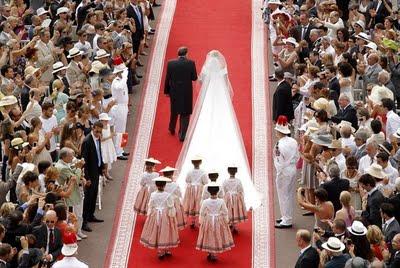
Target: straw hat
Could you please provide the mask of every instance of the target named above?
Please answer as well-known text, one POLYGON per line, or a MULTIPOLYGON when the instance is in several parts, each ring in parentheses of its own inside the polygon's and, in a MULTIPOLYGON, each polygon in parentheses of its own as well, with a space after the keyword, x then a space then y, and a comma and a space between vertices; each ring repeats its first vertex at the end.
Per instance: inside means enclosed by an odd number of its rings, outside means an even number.
POLYGON ((38 70, 39 72, 40 68, 36 68, 32 66, 29 66, 25 68, 24 73, 25 76, 32 75, 34 75, 38 70))
POLYGON ((156 181, 165 182, 171 182, 172 180, 166 177, 162 176, 155 178, 151 181, 158 182, 156 181))
POLYGON ((283 43, 285 44, 289 43, 295 45, 293 46, 298 47, 299 44, 297 42, 293 37, 290 37, 286 39, 283 39, 283 43))
POLYGON ((21 147, 24 142, 23 139, 18 137, 19 138, 16 138, 12 139, 11 143, 11 147, 16 148, 21 147))
POLYGON ((44 9, 45 8, 41 7, 37 9, 36 14, 37 15, 39 16, 49 13, 49 11, 44 9))
POLYGON ((62 70, 68 69, 68 66, 64 66, 64 64, 60 61, 59 61, 53 64, 53 71, 52 73, 54 74, 62 70))
POLYGON ((161 162, 151 157, 150 158, 146 158, 145 161, 145 163, 149 162, 150 163, 157 164, 161 164, 161 162))
POLYGON ((69 11, 70 10, 66 7, 61 7, 57 9, 57 11, 56 15, 58 15, 64 13, 68 13, 69 11))
POLYGON ((325 111, 327 110, 329 105, 329 101, 325 98, 320 98, 316 100, 312 105, 313 108, 317 110, 325 110, 325 111))
POLYGON ((366 173, 374 177, 374 178, 381 179, 385 178, 388 175, 383 172, 382 166, 376 163, 374 163, 366 169, 366 173))
POLYGON ((336 237, 329 237, 328 241, 322 244, 322 247, 327 250, 333 252, 341 252, 345 249, 345 245, 336 237))
POLYGON ((111 120, 111 116, 110 118, 107 113, 101 113, 99 116, 99 120, 106 121, 107 121, 111 120))
POLYGON ((356 131, 357 130, 353 127, 351 122, 344 120, 342 120, 337 126, 338 129, 340 130, 342 127, 347 126, 351 128, 352 133, 355 133, 356 131))
POLYGON ((80 49, 73 47, 75 48, 73 48, 68 51, 69 53, 70 54, 66 57, 69 58, 73 58, 77 56, 79 56, 83 54, 83 52, 79 50, 80 49))
POLYGON ((6 106, 13 105, 17 103, 18 103, 18 102, 17 98, 13 95, 9 96, 7 96, 3 97, 0 101, 0 107, 6 106))
POLYGON ((355 24, 356 26, 356 24, 360 26, 364 31, 365 29, 365 25, 364 21, 360 20, 356 21, 353 25, 353 28, 355 24))
POLYGON ((318 134, 312 138, 311 141, 313 143, 318 145, 327 147, 331 145, 333 137, 329 134, 318 134))
POLYGON ((96 55, 94 59, 97 59, 95 60, 102 58, 108 57, 111 55, 108 53, 103 49, 99 49, 96 53, 96 55))
POLYGON ((283 5, 283 3, 279 0, 269 0, 267 4, 267 6, 272 5, 270 4, 283 5))
POLYGON ((373 103, 374 104, 379 104, 379 106, 382 102, 380 101, 384 98, 389 98, 393 100, 394 98, 393 92, 391 90, 384 86, 379 86, 377 85, 372 88, 369 98, 373 103))
POLYGON ((342 149, 342 144, 341 140, 332 140, 331 144, 328 147, 328 148, 333 149, 342 149))
POLYGON ((97 61, 92 62, 90 71, 88 72, 99 74, 100 70, 101 70, 107 67, 107 65, 102 63, 101 62, 96 60, 97 61))
POLYGON ((367 42, 371 42, 370 36, 363 32, 359 33, 356 37, 356 38, 362 39, 367 42))
POLYGON ((377 46, 374 42, 370 42, 364 47, 370 48, 375 51, 376 51, 378 47, 377 46))
POLYGON ((366 235, 367 231, 367 228, 364 226, 362 222, 356 220, 354 221, 353 221, 352 225, 348 227, 347 228, 350 233, 356 236, 361 236, 366 235))
POLYGON ((175 171, 178 169, 168 166, 166 166, 166 167, 160 170, 160 172, 168 172, 175 171))
POLYGON ((202 155, 201 157, 198 153, 197 155, 194 155, 191 159, 191 161, 202 161, 203 160, 202 155))

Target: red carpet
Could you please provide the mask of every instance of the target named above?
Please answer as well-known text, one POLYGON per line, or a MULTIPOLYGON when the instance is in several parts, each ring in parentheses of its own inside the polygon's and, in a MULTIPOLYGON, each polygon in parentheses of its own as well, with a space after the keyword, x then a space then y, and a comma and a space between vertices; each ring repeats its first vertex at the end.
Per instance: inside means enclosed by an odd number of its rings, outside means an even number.
MULTIPOLYGON (((227 61, 230 80, 234 91, 234 105, 243 136, 248 157, 251 166, 252 115, 251 110, 251 64, 250 60, 251 42, 251 1, 213 0, 178 0, 166 54, 166 61, 177 57, 177 48, 183 45, 189 47, 189 58, 196 61, 198 74, 208 52, 213 49, 221 51, 227 61)), ((188 265, 192 268, 198 267, 211 266, 206 260, 206 253, 195 250, 195 246, 197 239, 198 230, 192 230, 188 228, 180 232, 181 245, 172 251, 173 256, 160 262, 156 256, 156 251, 144 248, 139 241, 145 217, 137 216, 128 267, 187 267, 188 265)), ((168 132, 169 110, 169 99, 163 95, 163 86, 161 87, 149 155, 158 159, 163 163, 158 168, 168 165, 174 166, 181 149, 181 144, 176 136, 170 136, 168 132)), ((234 236, 236 246, 230 251, 219 255, 219 261, 215 265, 219 267, 251 267, 252 253, 252 224, 250 220, 245 223, 239 225, 239 235, 234 236)), ((196 84, 196 96, 199 88, 196 84)))

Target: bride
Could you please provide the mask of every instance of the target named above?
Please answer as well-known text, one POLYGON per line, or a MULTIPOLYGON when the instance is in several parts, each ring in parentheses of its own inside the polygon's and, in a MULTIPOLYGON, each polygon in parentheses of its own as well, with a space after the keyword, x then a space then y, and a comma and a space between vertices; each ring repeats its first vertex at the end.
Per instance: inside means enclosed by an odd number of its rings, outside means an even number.
POLYGON ((219 174, 218 182, 222 184, 223 180, 228 179, 227 165, 234 164, 239 168, 236 177, 241 180, 244 190, 244 196, 246 208, 257 208, 260 204, 260 200, 252 181, 249 165, 240 130, 236 117, 232 102, 233 92, 228 77, 226 62, 224 57, 219 51, 213 50, 208 53, 207 57, 202 69, 199 79, 202 84, 200 94, 196 103, 185 141, 177 163, 177 167, 180 172, 177 181, 182 191, 184 192, 186 185, 185 179, 186 175, 193 167, 190 159, 196 155, 201 155, 203 159, 201 168, 207 171, 215 168, 219 174))

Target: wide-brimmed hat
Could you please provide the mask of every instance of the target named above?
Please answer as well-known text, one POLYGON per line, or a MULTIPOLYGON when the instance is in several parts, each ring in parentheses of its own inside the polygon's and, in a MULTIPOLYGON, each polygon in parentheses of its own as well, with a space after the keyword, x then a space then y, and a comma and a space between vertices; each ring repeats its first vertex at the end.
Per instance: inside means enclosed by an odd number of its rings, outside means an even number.
POLYGON ((346 126, 351 128, 352 133, 355 133, 356 131, 357 130, 353 127, 351 122, 344 120, 342 120, 337 126, 337 127, 340 131, 341 128, 346 126))
POLYGON ((99 49, 96 53, 95 59, 97 60, 98 59, 108 57, 111 55, 103 49, 99 49))
POLYGON ((357 33, 356 38, 357 38, 361 39, 367 42, 371 42, 371 40, 370 36, 363 32, 362 32, 358 34, 357 33))
POLYGON ((38 68, 31 66, 27 66, 24 71, 24 75, 25 77, 29 75, 34 75, 38 70, 39 72, 40 68, 38 68))
POLYGON ((177 169, 173 167, 167 166, 166 167, 160 170, 160 172, 170 172, 178 170, 177 169))
POLYGON ((331 144, 328 147, 328 148, 333 149, 342 149, 342 144, 341 140, 332 140, 331 144))
POLYGON ((270 0, 267 2, 267 6, 273 4, 279 5, 283 5, 283 3, 279 0, 270 0))
POLYGON ((282 10, 278 9, 276 10, 271 14, 272 18, 276 19, 275 18, 279 15, 282 15, 286 17, 289 21, 291 19, 291 15, 288 13, 282 10))
POLYGON ((57 9, 57 11, 56 15, 58 15, 64 13, 68 13, 69 12, 69 8, 65 7, 61 7, 57 9))
POLYGON ((111 119, 107 113, 101 113, 99 116, 99 120, 106 121, 112 120, 111 119))
POLYGON ((63 242, 63 246, 61 250, 61 253, 65 256, 71 256, 75 254, 77 252, 78 248, 77 240, 76 235, 74 232, 68 231, 62 236, 63 242))
POLYGON ((378 46, 373 42, 369 42, 365 47, 369 48, 375 51, 377 50, 378 46))
POLYGON ((0 102, 0 107, 6 106, 13 105, 17 103, 18 103, 18 102, 17 98, 13 95, 9 95, 11 96, 6 96, 1 99, 0 102))
POLYGON ((62 70, 64 70, 68 68, 68 66, 64 66, 64 64, 60 61, 57 62, 53 64, 53 69, 52 73, 54 74, 62 70))
POLYGON ((11 147, 16 148, 22 147, 22 145, 24 142, 22 138, 17 137, 17 138, 12 139, 11 143, 11 147))
POLYGON ((127 68, 125 64, 123 63, 120 64, 115 66, 114 65, 113 74, 116 74, 124 71, 128 69, 127 68))
POLYGON ((213 169, 210 169, 209 173, 208 171, 208 175, 213 174, 219 174, 219 173, 214 167, 213 169))
MULTIPOLYGON (((379 144, 378 146, 380 147, 378 148, 382 150, 390 156, 391 154, 388 148, 386 148, 384 144, 379 144)), ((390 145, 391 147, 391 144, 390 145)))
POLYGON ((373 103, 374 104, 378 104, 378 105, 382 104, 382 99, 385 98, 389 98, 393 100, 394 98, 393 92, 391 90, 384 86, 379 86, 377 85, 372 88, 370 96, 368 97, 373 103))
POLYGON ((295 45, 293 46, 298 47, 299 44, 298 43, 293 37, 288 37, 290 38, 284 39, 282 40, 284 44, 285 44, 289 43, 295 45))
POLYGON ((318 145, 327 147, 331 145, 333 138, 331 134, 323 133, 325 134, 318 134, 313 137, 312 136, 311 142, 318 145))
POLYGON ((227 166, 227 168, 238 168, 238 165, 234 162, 230 162, 227 166))
POLYGON ((45 8, 41 7, 37 9, 36 14, 36 15, 40 16, 45 14, 48 13, 49 13, 49 11, 44 9, 45 8))
POLYGON ((197 154, 195 155, 191 158, 191 161, 202 161, 203 159, 203 157, 201 155, 197 154))
POLYGON ((367 231, 367 228, 363 225, 364 224, 360 221, 354 220, 356 221, 353 221, 352 225, 348 227, 347 228, 350 233, 356 236, 361 236, 366 235, 367 231))
POLYGON ((173 181, 169 178, 162 176, 158 177, 157 177, 152 180, 152 181, 157 182, 157 181, 162 182, 169 182, 173 181))
POLYGON ((316 100, 315 100, 312 105, 313 108, 317 110, 325 110, 325 112, 328 108, 329 102, 326 98, 320 98, 316 100))
POLYGON ((74 48, 71 49, 67 52, 69 53, 67 57, 68 58, 73 58, 77 56, 79 56, 83 54, 83 52, 79 50, 80 49, 74 47, 74 48))
POLYGON ((379 179, 383 179, 388 176, 384 173, 381 165, 377 164, 378 163, 374 163, 366 169, 366 173, 370 175, 375 178, 379 179))
POLYGON ((355 24, 356 26, 356 24, 360 26, 364 31, 365 29, 365 25, 364 21, 360 20, 357 21, 353 23, 353 28, 355 24))
POLYGON ((92 62, 90 71, 88 72, 92 73, 99 74, 101 70, 107 67, 107 65, 100 62, 101 61, 95 60, 97 61, 92 62))
POLYGON ((212 181, 207 184, 207 188, 210 187, 221 187, 221 184, 215 181, 212 181))
POLYGON ((158 160, 154 158, 150 157, 151 158, 146 158, 145 161, 146 164, 147 162, 150 163, 156 164, 160 164, 162 163, 158 160))
POLYGON ((332 252, 341 252, 345 249, 345 245, 336 237, 329 237, 327 242, 323 243, 322 246, 325 249, 332 252))

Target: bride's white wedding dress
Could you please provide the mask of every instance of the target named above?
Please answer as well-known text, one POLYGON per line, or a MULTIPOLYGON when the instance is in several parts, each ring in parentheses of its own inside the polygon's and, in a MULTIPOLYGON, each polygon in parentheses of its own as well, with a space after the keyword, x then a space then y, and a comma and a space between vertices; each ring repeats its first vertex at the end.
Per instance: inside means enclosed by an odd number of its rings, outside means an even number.
POLYGON ((238 168, 237 178, 241 180, 244 190, 244 196, 246 208, 257 208, 260 204, 260 198, 252 182, 250 170, 247 157, 242 138, 231 99, 233 95, 228 77, 226 62, 222 54, 215 50, 208 53, 207 58, 204 64, 199 78, 202 84, 200 94, 196 103, 185 141, 176 166, 179 172, 177 182, 184 193, 186 186, 185 178, 187 173, 194 167, 191 162, 191 158, 196 155, 201 155, 203 159, 201 168, 208 172, 212 169, 216 169, 219 174, 218 182, 222 184, 223 180, 228 179, 229 175, 226 168, 230 164, 235 164, 238 168))

